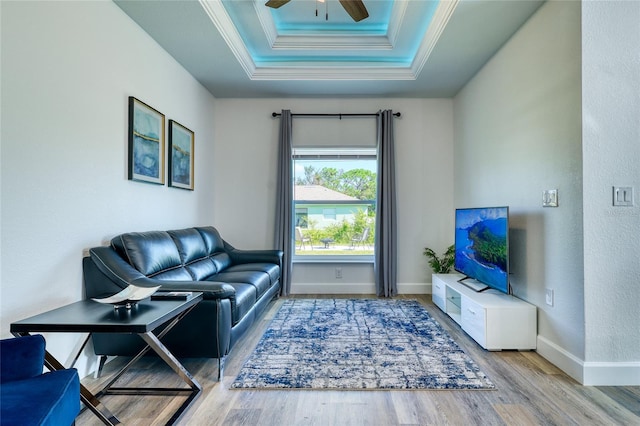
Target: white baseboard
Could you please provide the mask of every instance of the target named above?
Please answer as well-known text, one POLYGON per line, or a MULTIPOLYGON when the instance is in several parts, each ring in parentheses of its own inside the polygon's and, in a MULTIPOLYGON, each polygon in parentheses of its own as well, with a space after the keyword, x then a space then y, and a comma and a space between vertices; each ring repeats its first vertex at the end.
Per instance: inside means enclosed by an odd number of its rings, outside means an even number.
POLYGON ((431 283, 398 283, 398 294, 431 294, 431 283))
POLYGON ((536 352, 566 373, 581 384, 583 383, 583 361, 569 352, 552 342, 538 334, 537 339, 537 343, 536 352))
POLYGON ((640 362, 584 362, 584 385, 595 386, 640 386, 640 362))
MULTIPOLYGON (((375 285, 372 283, 292 283, 291 294, 376 294, 375 285)), ((431 283, 398 283, 398 294, 431 294, 431 283)))
POLYGON ((587 386, 640 386, 640 362, 586 362, 565 350, 542 336, 538 336, 536 352, 555 365, 581 384, 587 386))
POLYGON ((368 294, 372 295, 376 294, 374 283, 292 283, 291 288, 291 294, 368 294))

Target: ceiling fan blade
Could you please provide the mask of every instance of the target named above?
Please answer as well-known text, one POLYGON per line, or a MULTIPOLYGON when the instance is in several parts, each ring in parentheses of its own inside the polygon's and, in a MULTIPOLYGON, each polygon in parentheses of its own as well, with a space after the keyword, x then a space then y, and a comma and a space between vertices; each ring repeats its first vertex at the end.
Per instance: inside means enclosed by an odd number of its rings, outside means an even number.
POLYGON ((265 4, 267 7, 276 8, 276 9, 282 6, 290 1, 291 0, 270 0, 265 3, 265 4))
POLYGON ((347 13, 352 17, 355 22, 358 22, 370 16, 362 0, 339 0, 339 1, 347 13))

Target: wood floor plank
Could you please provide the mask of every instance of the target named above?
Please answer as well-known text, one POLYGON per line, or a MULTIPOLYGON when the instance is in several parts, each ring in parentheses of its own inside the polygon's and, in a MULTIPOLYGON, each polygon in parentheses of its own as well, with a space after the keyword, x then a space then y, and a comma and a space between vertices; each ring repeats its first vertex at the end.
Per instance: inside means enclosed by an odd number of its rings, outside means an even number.
POLYGON ((495 404, 493 407, 507 425, 530 426, 537 426, 539 423, 535 416, 531 412, 528 408, 520 404, 495 404))
POLYGON ((398 424, 403 425, 434 425, 445 424, 445 419, 441 412, 438 408, 437 403, 429 394, 425 392, 405 391, 391 392, 391 397, 398 419, 398 424))
POLYGON ((616 403, 635 414, 636 416, 640 416, 640 386, 628 386, 624 387, 606 386, 601 387, 595 387, 595 389, 608 397, 611 401, 616 403))
MULTIPOLYGON (((401 391, 271 390, 230 390, 230 385, 285 299, 279 299, 272 303, 250 332, 236 345, 226 361, 225 374, 221 382, 217 382, 217 361, 208 359, 186 359, 181 361, 203 387, 202 393, 180 420, 179 425, 200 426, 236 425, 283 426, 310 425, 326 426, 337 425, 455 425, 581 425, 640 425, 640 387, 584 387, 534 352, 489 352, 483 349, 461 330, 459 326, 432 304, 429 295, 408 295, 401 298, 417 299, 496 385, 496 390, 468 391, 401 391)), ((166 422, 185 397, 106 396, 103 401, 127 425, 160 425, 166 422)), ((129 385, 180 386, 180 379, 159 360, 147 356, 121 379, 129 385)), ((102 379, 83 378, 84 385, 98 387, 123 360, 117 359, 105 365, 105 374, 102 379)), ((86 410, 76 420, 78 426, 97 426, 103 424, 86 410)), ((372 295, 298 295, 294 298, 376 298, 372 295)))

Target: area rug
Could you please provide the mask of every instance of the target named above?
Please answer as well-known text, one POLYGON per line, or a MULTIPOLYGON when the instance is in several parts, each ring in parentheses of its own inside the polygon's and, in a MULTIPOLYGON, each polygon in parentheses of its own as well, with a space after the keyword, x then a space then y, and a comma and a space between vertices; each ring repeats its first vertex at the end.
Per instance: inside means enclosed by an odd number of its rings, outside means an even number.
POLYGON ((351 390, 374 389, 495 389, 494 385, 470 358, 416 300, 374 299, 287 299, 283 304, 255 349, 232 384, 230 389, 330 389, 351 390))

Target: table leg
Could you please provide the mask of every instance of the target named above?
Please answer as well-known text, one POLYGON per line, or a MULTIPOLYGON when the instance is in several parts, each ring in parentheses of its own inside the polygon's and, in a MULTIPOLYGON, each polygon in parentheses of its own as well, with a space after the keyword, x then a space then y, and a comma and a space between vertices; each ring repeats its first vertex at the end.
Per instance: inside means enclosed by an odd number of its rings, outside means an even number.
POLYGON ((145 341, 146 346, 121 369, 103 389, 103 390, 97 393, 98 397, 104 394, 121 395, 170 395, 174 396, 178 393, 188 393, 188 397, 167 422, 166 425, 173 425, 182 415, 190 405, 199 395, 202 390, 201 386, 197 381, 175 357, 159 340, 184 317, 196 305, 185 311, 175 318, 157 335, 152 332, 140 333, 139 336, 145 341), (132 364, 138 360, 150 349, 154 351, 164 362, 176 372, 190 388, 148 388, 126 387, 111 387, 132 364))
POLYGON ((160 341, 156 336, 151 333, 146 333, 141 335, 141 336, 145 341, 182 379, 194 390, 200 391, 202 388, 198 382, 160 341))
MULTIPOLYGON (((148 344, 131 359, 116 373, 113 376, 109 382, 103 386, 103 390, 97 393, 99 396, 109 390, 112 386, 127 370, 147 353, 152 347, 148 344)), ((169 322, 165 328, 161 332, 157 334, 157 339, 161 339, 165 335, 185 316, 195 307, 195 305, 190 308, 179 315, 169 322)), ((142 337, 144 334, 138 334, 142 337)))

